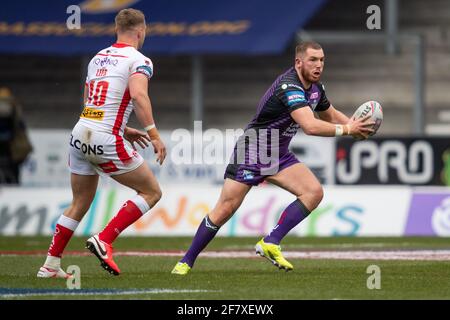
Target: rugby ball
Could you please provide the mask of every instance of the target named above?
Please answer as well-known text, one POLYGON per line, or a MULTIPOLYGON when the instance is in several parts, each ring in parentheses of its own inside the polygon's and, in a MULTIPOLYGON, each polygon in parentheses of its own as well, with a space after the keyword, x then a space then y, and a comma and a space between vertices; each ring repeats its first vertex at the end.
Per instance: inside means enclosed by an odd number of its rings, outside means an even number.
POLYGON ((358 107, 353 116, 353 118, 357 119, 366 117, 366 116, 370 115, 371 118, 375 123, 372 128, 375 131, 369 135, 373 136, 378 130, 383 120, 383 113, 381 105, 376 101, 367 101, 360 106, 358 107))

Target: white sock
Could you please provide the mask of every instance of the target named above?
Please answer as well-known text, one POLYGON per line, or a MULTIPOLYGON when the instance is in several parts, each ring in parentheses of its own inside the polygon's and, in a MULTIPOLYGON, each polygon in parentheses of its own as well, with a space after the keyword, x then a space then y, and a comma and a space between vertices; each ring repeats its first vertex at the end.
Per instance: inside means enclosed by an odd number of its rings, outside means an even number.
POLYGON ((44 267, 47 267, 52 269, 56 269, 56 270, 60 268, 61 262, 61 258, 52 256, 47 256, 46 260, 44 264, 44 267))
POLYGON ((135 195, 134 197, 130 199, 140 210, 142 214, 144 214, 151 209, 150 208, 150 207, 143 197, 139 195, 135 195))
POLYGON ((56 223, 69 229, 70 230, 75 231, 79 224, 79 222, 71 218, 64 216, 66 215, 61 215, 56 223))

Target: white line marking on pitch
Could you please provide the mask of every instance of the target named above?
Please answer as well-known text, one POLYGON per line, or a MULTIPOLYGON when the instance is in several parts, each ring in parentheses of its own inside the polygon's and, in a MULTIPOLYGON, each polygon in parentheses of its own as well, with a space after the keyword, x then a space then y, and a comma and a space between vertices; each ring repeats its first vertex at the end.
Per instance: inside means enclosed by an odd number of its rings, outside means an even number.
MULTIPOLYGON (((284 251, 285 258, 314 259, 330 259, 353 260, 417 260, 446 261, 450 260, 450 250, 412 250, 404 251, 397 250, 395 251, 309 251, 305 252, 293 251, 284 251)), ((255 253, 246 251, 207 251, 200 254, 202 257, 215 258, 251 258, 256 257, 255 253)), ((122 255, 127 256, 156 256, 177 257, 183 254, 175 252, 123 252, 122 255)))
POLYGON ((95 296, 102 295, 100 296, 119 295, 130 295, 153 294, 162 294, 166 293, 170 294, 179 293, 194 293, 217 292, 221 292, 214 290, 193 290, 179 289, 181 290, 173 289, 156 289, 138 290, 122 290, 98 291, 88 292, 84 290, 73 290, 68 292, 60 291, 51 291, 39 293, 40 292, 20 293, 8 293, 0 294, 0 298, 30 297, 35 296, 77 296, 95 296))
MULTIPOLYGON (((371 251, 352 250, 348 251, 337 250, 335 251, 285 251, 284 254, 286 258, 312 259, 329 259, 352 260, 401 260, 434 261, 450 261, 450 250, 387 250, 381 251, 377 250, 371 251)), ((115 256, 159 257, 179 257, 185 254, 181 251, 120 251, 115 253, 115 256)), ((204 252, 199 256, 210 258, 256 258, 254 251, 234 251, 224 250, 222 251, 208 251, 204 252)), ((0 256, 8 257, 15 256, 40 256, 44 253, 22 253, 18 252, 10 253, 0 253, 0 256)), ((77 252, 67 252, 66 255, 79 256, 90 256, 90 253, 81 251, 77 252)))

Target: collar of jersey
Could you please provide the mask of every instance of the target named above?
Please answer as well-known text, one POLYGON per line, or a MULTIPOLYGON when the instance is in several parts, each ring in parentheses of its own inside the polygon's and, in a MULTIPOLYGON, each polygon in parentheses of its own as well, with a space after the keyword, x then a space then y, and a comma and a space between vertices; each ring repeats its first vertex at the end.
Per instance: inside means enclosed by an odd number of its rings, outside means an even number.
POLYGON ((117 42, 113 44, 112 47, 120 48, 127 47, 131 47, 131 45, 124 43, 117 43, 117 42))

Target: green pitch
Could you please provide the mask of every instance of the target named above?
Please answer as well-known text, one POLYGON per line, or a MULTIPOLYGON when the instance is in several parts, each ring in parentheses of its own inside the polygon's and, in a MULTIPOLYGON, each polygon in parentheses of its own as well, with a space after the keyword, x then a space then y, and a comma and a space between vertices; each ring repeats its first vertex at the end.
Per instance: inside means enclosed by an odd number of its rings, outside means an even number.
MULTIPOLYGON (((63 260, 63 268, 77 264, 81 270, 81 290, 100 289, 104 290, 81 295, 72 290, 73 295, 50 293, 35 289, 66 289, 66 281, 62 279, 37 279, 36 274, 44 260, 50 237, 0 237, 0 299, 193 299, 402 299, 450 299, 450 261, 429 261, 419 260, 409 261, 370 259, 364 260, 312 259, 293 258, 294 271, 288 273, 280 271, 263 258, 254 256, 237 258, 200 257, 191 273, 184 277, 173 275, 170 272, 180 256, 117 256, 116 261, 123 272, 119 277, 111 276, 99 266, 98 260, 91 255, 67 254, 63 260), (381 289, 367 289, 367 280, 371 275, 366 272, 369 265, 377 265, 381 271, 381 289), (12 288, 21 288, 21 291, 11 291, 12 288), (40 256, 35 251, 43 252, 40 256)), ((287 237, 283 243, 283 251, 308 252, 330 252, 355 251, 374 252, 400 250, 450 250, 450 241, 445 238, 302 238, 287 237)), ((188 249, 191 237, 153 238, 119 238, 115 244, 115 251, 168 251, 172 253, 188 249)), ((216 238, 205 252, 246 252, 253 254, 253 247, 259 238, 216 238)), ((89 254, 84 247, 85 238, 73 238, 66 250, 89 254)))

